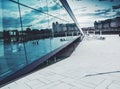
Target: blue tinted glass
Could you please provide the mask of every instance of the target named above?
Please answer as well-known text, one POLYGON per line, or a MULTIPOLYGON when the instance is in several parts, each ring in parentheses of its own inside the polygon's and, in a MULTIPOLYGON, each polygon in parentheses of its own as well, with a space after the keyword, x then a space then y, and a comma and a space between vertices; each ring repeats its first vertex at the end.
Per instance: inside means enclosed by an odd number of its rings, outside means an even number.
POLYGON ((46 0, 19 0, 20 3, 25 5, 29 7, 31 7, 38 10, 46 13, 48 10, 46 0))
POLYGON ((68 42, 72 40, 77 37, 78 30, 67 12, 60 2, 59 0, 2 0, 2 8, 0 11, 2 11, 2 14, 0 18, 1 23, 0 24, 0 79, 1 79, 13 73, 27 65, 34 62, 42 57, 64 45, 68 42), (5 14, 8 13, 10 14, 5 14))
POLYGON ((21 28, 20 23, 20 18, 18 10, 18 5, 7 0, 4 0, 4 2, 2 2, 2 23, 0 27, 0 32, 2 32, 3 36, 0 40, 0 51, 1 49, 0 58, 0 78, 3 78, 5 76, 15 72, 16 71, 26 65, 26 61, 24 51, 24 45, 21 40, 22 40, 22 37, 20 37, 21 28), (8 13, 10 14, 5 14, 8 13))

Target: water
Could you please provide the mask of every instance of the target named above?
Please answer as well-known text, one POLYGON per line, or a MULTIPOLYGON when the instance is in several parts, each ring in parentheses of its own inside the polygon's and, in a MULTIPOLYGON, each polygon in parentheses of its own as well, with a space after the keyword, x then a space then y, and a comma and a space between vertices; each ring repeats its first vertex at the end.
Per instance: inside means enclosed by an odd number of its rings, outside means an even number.
POLYGON ((22 68, 28 64, 29 64, 45 55, 58 48, 71 40, 72 40, 78 36, 73 36, 75 37, 61 37, 53 38, 43 39, 30 41, 23 43, 15 43, 11 42, 10 44, 4 44, 1 40, 0 43, 0 79, 1 79, 9 75, 22 68), (61 41, 62 38, 65 41, 61 41))

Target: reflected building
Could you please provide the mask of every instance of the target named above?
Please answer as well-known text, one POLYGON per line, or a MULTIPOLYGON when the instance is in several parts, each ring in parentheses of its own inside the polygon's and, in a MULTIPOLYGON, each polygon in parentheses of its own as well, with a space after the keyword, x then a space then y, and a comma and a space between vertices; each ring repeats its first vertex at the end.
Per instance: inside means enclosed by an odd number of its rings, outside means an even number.
POLYGON ((45 62, 51 57, 57 53, 60 48, 64 48, 66 44, 71 42, 82 36, 83 35, 76 34, 76 31, 78 33, 82 33, 79 28, 75 19, 76 19, 74 15, 71 10, 72 9, 67 9, 66 7, 70 8, 66 0, 16 0, 0 0, 0 84, 3 84, 7 82, 13 78, 18 77, 25 74, 25 73, 29 72, 38 66, 45 62), (62 42, 60 41, 61 37, 62 37, 66 36, 64 32, 66 32, 70 35, 67 35, 69 39, 72 36, 72 41, 66 41, 62 42), (74 32, 75 34, 71 36, 71 32, 74 32), (55 34, 55 36, 52 35, 55 34), (10 13, 8 14, 5 13, 10 13), (9 77, 10 79, 7 78, 9 77))
POLYGON ((56 22, 55 24, 53 21, 52 27, 55 34, 57 32, 58 33, 62 32, 60 33, 66 33, 64 32, 71 33, 75 33, 79 32, 79 30, 75 23, 70 23, 64 24, 56 22))

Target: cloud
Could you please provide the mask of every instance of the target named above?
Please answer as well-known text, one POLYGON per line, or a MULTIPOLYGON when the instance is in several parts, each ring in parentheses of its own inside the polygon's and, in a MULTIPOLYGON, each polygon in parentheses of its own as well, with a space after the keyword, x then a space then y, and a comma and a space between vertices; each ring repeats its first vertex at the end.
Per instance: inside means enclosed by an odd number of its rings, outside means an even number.
POLYGON ((115 0, 110 0, 112 2, 115 0))
POLYGON ((49 8, 51 9, 49 10, 54 10, 52 11, 57 10, 63 7, 59 5, 61 4, 57 3, 49 8))
POLYGON ((41 24, 46 23, 49 21, 44 19, 38 22, 41 24))
POLYGON ((42 7, 40 7, 37 9, 43 12, 47 12, 48 11, 48 7, 46 6, 42 7))
POLYGON ((98 0, 101 1, 108 1, 113 2, 115 0, 98 0))
POLYGON ((95 6, 96 7, 98 7, 97 3, 95 6))
POLYGON ((82 7, 81 10, 83 12, 87 10, 87 7, 82 7))
POLYGON ((15 7, 18 7, 18 5, 8 0, 1 0, 2 5, 1 5, 3 10, 8 10, 17 11, 19 9, 15 7))
POLYGON ((75 0, 78 1, 83 1, 81 0, 75 0))
POLYGON ((83 16, 99 16, 108 15, 111 10, 112 9, 104 9, 100 10, 95 10, 95 12, 83 13, 79 15, 83 16))
POLYGON ((32 10, 26 14, 33 15, 39 15, 43 12, 39 12, 43 10, 42 9, 41 7, 37 10, 41 10, 40 11, 32 10))
POLYGON ((96 10, 95 12, 87 12, 80 14, 79 13, 79 17, 87 17, 99 19, 98 18, 100 19, 103 18, 109 18, 115 15, 115 13, 111 12, 111 9, 104 9, 100 10, 96 10))
POLYGON ((35 20, 36 19, 32 18, 26 18, 22 17, 23 26, 24 25, 31 25, 29 24, 35 20))
POLYGON ((22 21, 24 25, 28 25, 36 19, 32 16, 38 15, 38 13, 39 12, 35 11, 32 10, 31 12, 27 13, 22 16, 22 21))
POLYGON ((120 4, 118 5, 112 6, 112 9, 120 9, 120 4))
MULTIPOLYGON (((43 6, 45 7, 40 7, 36 9, 38 10, 31 9, 31 11, 24 14, 26 15, 23 16, 27 16, 38 15, 42 15, 44 13, 42 12, 47 12, 48 10, 47 6, 43 6)), ((28 10, 29 10, 29 9, 28 8, 28 10)))
POLYGON ((79 11, 83 12, 87 10, 87 7, 82 7, 80 8, 75 8, 74 11, 79 11))
POLYGON ((101 1, 108 1, 106 0, 98 0, 101 1))
MULTIPOLYGON (((20 18, 18 17, 19 18, 13 17, 3 17, 2 21, 3 19, 3 27, 6 28, 11 28, 20 27, 20 18)), ((22 16, 22 21, 23 25, 22 23, 23 27, 29 25, 31 25, 29 24, 35 20, 35 18, 30 15, 32 14, 24 14, 26 15, 22 16)))
POLYGON ((102 10, 99 9, 94 11, 97 12, 110 12, 112 10, 110 9, 100 9, 102 10))
POLYGON ((6 28, 11 28, 20 27, 20 22, 19 18, 7 17, 3 17, 2 21, 3 19, 3 27, 6 28))
POLYGON ((118 11, 119 12, 116 12, 115 16, 114 14, 115 17, 120 16, 120 11, 118 11))
POLYGON ((24 25, 29 25, 29 24, 37 19, 38 21, 37 17, 41 17, 40 16, 45 14, 41 13, 47 11, 47 7, 39 7, 38 9, 39 11, 34 10, 30 10, 32 11, 26 13, 22 16, 22 20, 24 25), (39 12, 41 11, 42 11, 43 12, 39 12))
POLYGON ((105 14, 103 15, 107 14, 109 14, 107 13, 111 11, 111 9, 103 9, 101 10, 95 10, 95 15, 100 15, 105 14))

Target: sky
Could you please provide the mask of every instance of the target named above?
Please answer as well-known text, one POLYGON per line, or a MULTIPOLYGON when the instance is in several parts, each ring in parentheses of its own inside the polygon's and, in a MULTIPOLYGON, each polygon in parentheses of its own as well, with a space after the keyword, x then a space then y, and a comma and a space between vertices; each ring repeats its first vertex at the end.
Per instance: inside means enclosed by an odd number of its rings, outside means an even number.
MULTIPOLYGON (((26 0, 19 0, 21 4, 22 4, 24 5, 20 5, 22 19, 23 25, 23 27, 27 28, 25 27, 31 26, 32 29, 39 29, 52 28, 52 23, 58 21, 62 23, 63 22, 67 21, 71 21, 70 17, 65 10, 59 0, 28 0, 30 1, 26 0), (27 7, 23 6, 25 5, 29 7, 27 7), (48 16, 47 14, 51 14, 48 16), (50 16, 50 15, 54 15, 52 16, 50 16), (47 3, 45 2, 48 1, 47 3), (42 14, 45 13, 46 13, 46 14, 42 14), (62 20, 66 20, 65 21, 64 21, 62 20), (49 13, 48 11, 49 9, 49 13), (37 10, 34 10, 35 9, 37 10), (56 17, 58 18, 55 18, 56 17), (59 18, 61 19, 58 19, 59 18)), ((3 17, 1 18, 0 19, 2 20, 4 29, 7 30, 20 29, 20 22, 18 5, 15 3, 8 0, 1 0, 2 4, 0 7, 0 11, 3 11, 1 12, 3 17)), ((14 1, 18 1, 16 0, 11 0, 14 1)))
POLYGON ((120 16, 120 0, 67 0, 71 8, 77 19, 79 24, 80 24, 81 27, 90 27, 94 25, 94 23, 93 25, 94 21, 97 21, 102 20, 116 18, 114 17, 120 16))
MULTIPOLYGON (((94 21, 109 19, 114 18, 118 16, 120 16, 120 0, 67 0, 74 14, 77 19, 79 24, 80 24, 81 28, 84 27, 90 27, 94 25, 94 21)), ((58 21, 58 19, 51 16, 49 16, 49 20, 47 16, 47 15, 40 13, 42 12, 36 11, 35 10, 22 6, 20 6, 21 10, 21 14, 23 23, 23 27, 32 26, 32 28, 48 28, 52 26, 52 22, 54 22, 58 21)), ((6 30, 9 29, 9 30, 12 29, 12 31, 14 26, 14 29, 20 29, 20 22, 18 10, 18 5, 14 3, 9 1, 10 0, 1 0, 2 4, 0 2, 0 13, 3 13, 1 14, 0 15, 0 22, 1 20, 3 24, 0 24, 0 30, 2 29, 1 26, 1 25, 5 25, 4 26, 6 30), (4 17, 1 17, 2 16, 4 17)), ((47 0, 49 2, 47 3, 46 4, 46 0, 23 0, 19 0, 20 2, 21 3, 36 9, 45 12, 43 13, 47 13, 47 11, 48 10, 46 6, 48 3, 49 13, 47 14, 50 14, 56 16, 72 23, 72 21, 67 13, 59 1, 60 0, 47 0)), ((61 23, 65 21, 60 20, 59 19, 59 23, 61 21, 61 23)), ((12 1, 16 1, 18 0, 14 0, 12 1)))

